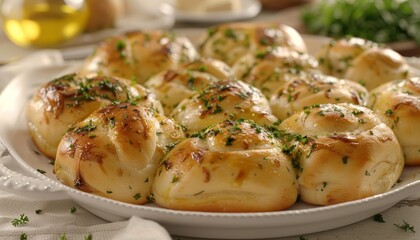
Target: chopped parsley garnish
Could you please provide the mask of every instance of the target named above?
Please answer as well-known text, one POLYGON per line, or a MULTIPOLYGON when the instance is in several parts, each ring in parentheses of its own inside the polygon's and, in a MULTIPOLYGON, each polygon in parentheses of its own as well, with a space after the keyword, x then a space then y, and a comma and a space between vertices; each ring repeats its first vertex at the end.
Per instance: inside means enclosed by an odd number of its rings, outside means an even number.
POLYGON ((35 213, 38 215, 41 214, 42 210, 41 209, 37 209, 36 211, 35 209, 35 213))
POLYGON ((148 203, 152 203, 155 202, 155 199, 153 194, 149 194, 151 195, 147 196, 147 201, 148 203))
POLYGON ((110 117, 109 120, 109 128, 111 128, 111 129, 115 127, 115 117, 110 117))
POLYGON ((171 182, 174 183, 178 182, 179 179, 178 176, 174 175, 171 182))
POLYGON ((115 47, 119 54, 121 58, 124 58, 125 57, 125 53, 123 51, 126 47, 125 41, 124 43, 122 40, 118 40, 120 41, 117 41, 115 47))
POLYGON ((346 164, 347 164, 349 158, 346 154, 342 159, 343 163, 346 164))
POLYGON ((12 225, 15 226, 15 227, 19 225, 26 224, 30 221, 29 220, 28 216, 24 215, 26 214, 21 214, 19 218, 16 218, 11 221, 12 225))
POLYGON ((236 140, 234 137, 230 136, 228 136, 228 139, 227 137, 225 145, 228 146, 232 146, 234 141, 236 140))
POLYGON ((201 72, 203 72, 207 71, 207 70, 206 66, 201 66, 197 69, 201 72))
POLYGON ((260 59, 264 59, 268 53, 269 52, 260 52, 256 54, 256 58, 260 59))
POLYGON ((177 142, 167 144, 166 146, 165 144, 165 150, 168 152, 172 150, 177 144, 179 144, 180 141, 175 141, 177 142))
POLYGON ((90 234, 84 237, 86 238, 83 239, 88 240, 93 240, 93 238, 92 234, 90 234))
POLYGON ((214 111, 213 110, 213 114, 216 114, 221 112, 224 110, 218 105, 216 105, 216 107, 214 111))
POLYGON ((393 224, 397 227, 406 232, 411 231, 413 233, 417 232, 414 230, 414 226, 412 226, 404 220, 403 219, 403 224, 393 224))
POLYGON ((390 109, 389 109, 385 111, 385 115, 388 116, 392 116, 394 113, 394 111, 390 109))
POLYGON ((381 214, 377 214, 373 216, 373 220, 380 223, 385 223, 385 222, 382 215, 381 214))
POLYGON ((20 240, 27 240, 27 234, 26 233, 22 233, 20 236, 20 240))
POLYGON ((45 174, 47 172, 41 169, 37 169, 38 172, 42 174, 45 174))
POLYGON ((230 28, 226 29, 224 32, 224 36, 228 38, 236 39, 237 37, 234 31, 230 28))
POLYGON ((196 196, 201 194, 205 191, 203 190, 198 192, 194 194, 192 195, 195 196, 196 196))
POLYGON ((141 194, 140 193, 136 193, 133 197, 136 201, 137 200, 141 198, 141 194))
POLYGON ((96 129, 96 125, 94 124, 92 120, 90 120, 88 124, 82 127, 77 128, 75 131, 75 133, 80 134, 78 133, 83 133, 83 134, 87 133, 96 129))
POLYGON ((352 114, 356 116, 365 113, 362 111, 358 110, 354 110, 353 109, 352 114))
POLYGON ((71 206, 70 213, 72 213, 72 214, 77 212, 77 208, 73 206, 72 208, 71 206))

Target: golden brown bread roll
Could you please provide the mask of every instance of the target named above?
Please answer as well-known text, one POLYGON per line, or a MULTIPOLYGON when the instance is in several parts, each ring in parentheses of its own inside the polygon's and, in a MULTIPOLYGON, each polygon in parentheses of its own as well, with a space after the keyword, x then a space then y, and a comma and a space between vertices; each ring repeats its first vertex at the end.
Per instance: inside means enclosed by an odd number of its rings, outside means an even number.
POLYGON ((300 34, 294 29, 286 25, 271 22, 263 23, 254 23, 237 22, 233 23, 228 23, 210 27, 199 45, 199 50, 202 56, 214 58, 224 61, 229 65, 233 65, 235 61, 248 52, 253 51, 266 49, 270 47, 279 46, 286 47, 301 52, 306 52, 306 46, 300 34))
POLYGON ((241 118, 253 120, 258 124, 262 126, 267 125, 271 125, 277 122, 277 118, 272 114, 267 100, 259 90, 241 81, 220 81, 212 84, 206 88, 192 96, 180 102, 171 115, 175 121, 184 127, 187 134, 192 134, 212 125, 216 124, 228 119, 233 120, 241 118))
POLYGON ((282 47, 276 47, 262 51, 250 52, 246 54, 237 61, 235 63, 232 68, 237 79, 239 79, 260 89, 265 96, 269 98, 285 83, 297 77, 301 77, 301 72, 317 72, 318 62, 314 57, 304 53, 300 53, 290 49, 282 47))
POLYGON ((408 80, 396 80, 382 85, 371 91, 370 106, 374 112, 378 115, 380 119, 392 129, 397 137, 402 147, 407 165, 420 165, 420 78, 412 78, 408 80))
POLYGON ((180 143, 166 155, 157 170, 157 174, 153 186, 153 192, 156 204, 167 208, 187 210, 218 212, 240 212, 273 211, 285 209, 294 204, 297 198, 298 186, 296 182, 296 176, 288 159, 278 146, 277 141, 270 132, 250 121, 244 120, 234 121, 226 120, 180 143))
POLYGON ((295 114, 283 121, 280 125, 281 130, 291 134, 292 138, 283 138, 290 140, 282 150, 291 155, 293 165, 297 171, 301 199, 305 202, 320 205, 329 205, 364 198, 387 191, 396 183, 404 167, 404 158, 398 140, 390 128, 380 121, 378 117, 369 109, 361 106, 345 103, 339 104, 327 104, 317 105, 295 114))
POLYGON ((348 69, 351 65, 351 62, 358 56, 366 50, 379 47, 377 43, 360 38, 352 37, 333 40, 328 44, 323 45, 317 54, 317 57, 319 62, 320 68, 324 74, 335 76, 339 78, 343 78, 348 69))
POLYGON ((318 54, 318 58, 322 72, 326 74, 354 81, 363 85, 370 90, 386 82, 394 80, 407 78, 411 75, 409 66, 403 57, 398 53, 393 50, 367 40, 352 37, 338 40, 333 40, 330 44, 323 46, 318 54))
POLYGON ((151 92, 140 85, 136 84, 130 85, 124 80, 112 77, 101 77, 87 78, 78 76, 75 74, 69 74, 49 82, 41 86, 29 102, 27 112, 27 116, 29 131, 34 142, 42 153, 51 158, 55 158, 57 147, 64 133, 75 123, 82 120, 88 116, 94 111, 109 104, 119 102, 127 102, 138 103, 154 109, 159 112, 163 112, 161 104, 151 92))
POLYGON ((176 70, 166 70, 150 78, 144 85, 152 91, 162 103, 166 115, 169 115, 173 110, 181 101, 206 87, 210 84, 217 81, 233 79, 233 75, 229 66, 219 60, 211 59, 201 59, 182 66, 176 70))
POLYGON ((60 181, 69 186, 86 192, 129 203, 140 204, 146 203, 151 192, 152 183, 160 160, 169 149, 184 138, 181 128, 168 118, 140 105, 134 106, 128 103, 121 103, 103 108, 93 112, 90 116, 74 125, 72 129, 65 134, 59 145, 54 167, 54 172, 60 181))
POLYGON ((368 105, 367 104, 369 93, 362 85, 348 80, 338 79, 334 77, 310 73, 301 73, 299 77, 289 81, 274 94, 270 97, 270 105, 274 115, 281 120, 283 120, 295 113, 313 105, 327 103, 341 103, 346 102, 364 106, 368 105))
POLYGON ((198 58, 198 55, 192 43, 186 38, 171 32, 160 31, 133 32, 110 38, 99 44, 93 52, 84 62, 80 70, 81 74, 88 75, 96 74, 121 77, 142 84, 152 76, 164 70, 171 69, 175 69, 181 64, 187 63, 198 58))
POLYGON ((410 77, 410 67, 402 56, 394 50, 390 49, 373 48, 368 50, 361 54, 351 62, 351 64, 345 74, 344 78, 360 83, 370 90, 384 83, 394 80, 404 79, 410 77))

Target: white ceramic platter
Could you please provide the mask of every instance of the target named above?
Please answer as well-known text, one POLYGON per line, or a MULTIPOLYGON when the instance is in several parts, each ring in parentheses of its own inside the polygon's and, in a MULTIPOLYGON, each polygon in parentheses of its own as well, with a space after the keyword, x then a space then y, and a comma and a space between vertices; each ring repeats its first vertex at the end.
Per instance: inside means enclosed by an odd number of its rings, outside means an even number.
POLYGON ((236 12, 231 12, 227 11, 223 12, 217 12, 199 13, 180 11, 175 10, 175 20, 179 21, 198 23, 218 23, 232 21, 242 20, 252 18, 256 16, 261 10, 261 3, 257 0, 241 0, 241 8, 236 12))
POLYGON ((11 81, 0 96, 0 139, 7 149, 0 148, 0 188, 7 191, 35 199, 72 199, 94 214, 110 221, 120 221, 135 215, 156 221, 161 224, 173 235, 193 237, 235 239, 250 239, 280 237, 306 234, 341 227, 367 218, 377 213, 384 211, 400 201, 415 194, 420 191, 420 167, 406 167, 399 183, 388 192, 360 200, 329 206, 322 207, 299 203, 295 204, 292 208, 284 211, 251 213, 214 213, 170 210, 162 208, 152 204, 141 206, 124 203, 96 196, 70 188, 61 184, 55 177, 48 159, 40 155, 31 140, 26 125, 25 112, 29 99, 40 85, 66 73, 72 72, 78 66, 74 62, 62 65, 47 67, 28 71, 23 73, 11 81), (11 158, 18 162, 24 171, 11 170, 6 163, 10 162, 11 158), (47 173, 41 174, 38 169, 47 173))

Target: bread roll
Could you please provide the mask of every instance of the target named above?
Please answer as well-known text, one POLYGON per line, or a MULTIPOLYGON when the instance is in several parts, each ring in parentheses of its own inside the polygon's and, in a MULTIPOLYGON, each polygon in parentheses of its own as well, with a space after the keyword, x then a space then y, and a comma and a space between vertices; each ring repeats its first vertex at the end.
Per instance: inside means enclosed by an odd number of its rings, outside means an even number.
POLYGON ((297 77, 301 77, 300 73, 306 71, 311 72, 311 71, 315 72, 318 66, 317 60, 313 57, 304 53, 300 53, 290 49, 281 47, 277 47, 262 51, 250 52, 241 57, 232 67, 236 78, 248 83, 260 89, 265 96, 269 98, 285 83, 297 77))
POLYGON ((381 121, 388 125, 394 132, 398 139, 402 147, 407 165, 420 165, 420 78, 412 78, 408 80, 397 80, 386 83, 372 90, 370 103, 369 105, 372 109, 379 117, 381 121))
POLYGON ((180 143, 166 155, 157 170, 157 174, 153 186, 153 192, 156 203, 164 208, 187 210, 215 212, 241 212, 274 211, 285 209, 294 204, 297 198, 298 186, 296 182, 296 176, 288 159, 278 146, 277 141, 270 133, 253 122, 245 120, 235 121, 226 120, 180 143))
POLYGON ((292 156, 293 165, 297 171, 301 200, 308 203, 320 205, 329 205, 363 198, 386 192, 396 183, 402 172, 404 165, 404 158, 398 140, 390 128, 380 121, 378 117, 369 109, 361 106, 345 103, 339 104, 327 104, 317 105, 295 114, 283 121, 280 125, 280 129, 291 134, 292 138, 284 138, 287 143, 283 150, 292 156))
POLYGON ((198 58, 198 55, 192 43, 186 38, 171 32, 157 31, 133 32, 117 36, 110 38, 99 44, 93 52, 84 62, 80 70, 81 74, 88 75, 96 74, 120 77, 142 84, 152 76, 164 70, 171 69, 175 69, 181 64, 187 63, 198 58))
POLYGON ((324 74, 335 76, 339 78, 343 78, 351 64, 354 59, 366 50, 380 47, 377 43, 363 39, 354 37, 349 37, 336 40, 333 40, 328 44, 323 45, 317 54, 317 57, 319 62, 320 68, 324 74))
POLYGON ((386 82, 394 80, 407 78, 411 76, 409 66, 401 55, 393 50, 367 40, 352 37, 333 41, 327 45, 323 46, 318 54, 318 59, 320 63, 320 67, 323 73, 341 78, 348 79, 360 83, 370 90, 386 82))
POLYGON ((319 74, 301 73, 301 77, 298 77, 288 82, 270 97, 270 105, 274 115, 281 120, 283 120, 295 113, 316 104, 331 103, 341 103, 346 102, 366 106, 367 104, 369 93, 364 87, 357 83, 347 80, 338 79, 334 77, 319 74))
POLYGON ((128 203, 141 204, 146 203, 151 192, 152 183, 160 160, 172 146, 182 140, 184 136, 181 128, 171 120, 140 105, 134 106, 128 103, 121 103, 103 108, 93 112, 90 116, 74 125, 72 129, 65 134, 59 145, 54 167, 54 172, 60 181, 69 186, 90 193, 128 203))
POLYGON ((40 151, 50 158, 55 158, 57 147, 64 133, 75 123, 82 120, 88 116, 94 111, 109 104, 119 102, 129 102, 136 103, 147 106, 159 112, 163 112, 161 104, 150 91, 138 84, 129 85, 122 79, 104 76, 91 78, 80 77, 75 74, 69 74, 48 82, 40 87, 29 102, 27 112, 27 116, 29 131, 34 142, 40 151))
POLYGON ((173 110, 181 101, 206 87, 210 84, 220 80, 226 80, 233 79, 233 76, 229 66, 219 60, 209 59, 201 59, 181 67, 177 70, 166 70, 150 78, 144 85, 153 92, 161 102, 164 108, 165 114, 169 115, 173 110))
POLYGON ((394 80, 404 79, 410 77, 410 67, 401 55, 392 49, 373 48, 366 51, 353 60, 343 78, 358 82, 365 86, 369 90, 370 90, 384 83, 394 80))
POLYGON ((261 126, 274 124, 278 119, 272 114, 267 100, 259 90, 241 81, 220 81, 211 85, 189 98, 183 100, 173 111, 172 116, 176 122, 183 126, 187 134, 192 134, 212 125, 216 124, 228 119, 233 120, 241 118, 253 120, 261 126))
POLYGON ((289 48, 301 52, 306 52, 306 46, 300 34, 294 29, 286 25, 270 22, 272 23, 253 23, 238 22, 234 23, 228 23, 210 27, 199 45, 199 50, 202 56, 215 58, 224 61, 229 65, 233 65, 235 61, 245 54, 250 51, 255 51, 259 49, 263 50, 275 46, 280 46, 289 48))

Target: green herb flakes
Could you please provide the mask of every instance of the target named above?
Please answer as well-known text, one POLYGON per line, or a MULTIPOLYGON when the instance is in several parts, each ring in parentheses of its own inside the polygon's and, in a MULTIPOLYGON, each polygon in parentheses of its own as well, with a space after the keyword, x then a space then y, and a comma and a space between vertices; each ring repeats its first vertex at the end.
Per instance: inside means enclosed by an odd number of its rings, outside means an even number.
POLYGON ((16 218, 11 221, 12 225, 16 227, 20 225, 27 224, 29 221, 28 215, 27 217, 25 214, 21 214, 19 218, 16 218))
POLYGON ((385 222, 382 215, 381 214, 377 214, 373 216, 373 220, 380 223, 385 223, 385 222))

